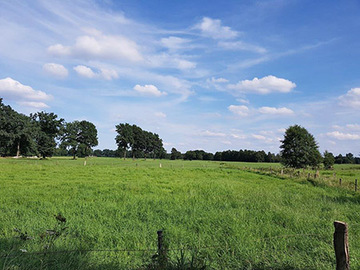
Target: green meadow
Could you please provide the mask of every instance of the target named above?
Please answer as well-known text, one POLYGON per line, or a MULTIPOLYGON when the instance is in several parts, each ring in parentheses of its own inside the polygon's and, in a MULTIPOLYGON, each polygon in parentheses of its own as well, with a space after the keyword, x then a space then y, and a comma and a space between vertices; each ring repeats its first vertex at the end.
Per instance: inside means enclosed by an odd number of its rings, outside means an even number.
POLYGON ((335 258, 333 244, 334 220, 340 220, 349 223, 350 262, 352 269, 360 269, 360 195, 352 189, 354 178, 360 179, 360 166, 352 165, 335 166, 334 171, 320 171, 321 178, 312 180, 275 175, 269 172, 280 168, 280 164, 258 164, 204 161, 126 160, 111 158, 88 158, 85 165, 85 159, 53 158, 46 160, 24 159, 7 159, 0 159, 0 269, 152 269, 151 264, 157 249, 157 231, 163 229, 172 269, 321 269, 335 269, 335 258), (257 172, 251 169, 267 167, 269 173, 257 172), (60 222, 54 217, 60 214, 67 222, 60 222), (343 177, 342 187, 338 183, 338 177, 343 177))

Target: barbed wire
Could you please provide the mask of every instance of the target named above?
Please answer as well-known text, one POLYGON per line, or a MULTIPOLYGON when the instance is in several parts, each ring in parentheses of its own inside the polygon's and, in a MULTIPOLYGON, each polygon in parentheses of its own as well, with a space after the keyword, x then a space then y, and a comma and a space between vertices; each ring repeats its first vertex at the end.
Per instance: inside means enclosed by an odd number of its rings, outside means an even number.
MULTIPOLYGON (((155 248, 153 249, 97 249, 83 249, 63 250, 53 251, 31 252, 23 252, 15 254, 4 254, 0 255, 0 258, 14 257, 24 255, 28 256, 37 255, 55 254, 66 253, 74 253, 78 252, 78 253, 101 252, 150 252, 155 253, 159 251, 155 248)), ((324 236, 320 234, 291 234, 289 235, 285 235, 265 237, 256 239, 253 241, 257 242, 265 240, 281 238, 285 238, 305 236, 309 237, 318 236, 324 236)), ((168 251, 179 251, 200 250, 209 249, 224 248, 224 245, 216 245, 214 246, 205 246, 192 248, 188 247, 177 248, 171 249, 165 249, 168 251)))

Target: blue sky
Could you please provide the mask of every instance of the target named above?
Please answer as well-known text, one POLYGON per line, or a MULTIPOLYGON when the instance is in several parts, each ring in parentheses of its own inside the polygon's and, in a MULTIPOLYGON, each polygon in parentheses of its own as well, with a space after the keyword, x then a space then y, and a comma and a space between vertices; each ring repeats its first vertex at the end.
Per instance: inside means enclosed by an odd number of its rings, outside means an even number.
POLYGON ((148 1, 142 0, 110 1, 12 1, 0 0, 0 96, 15 109, 26 114, 42 110, 54 112, 67 121, 87 119, 97 126, 99 137, 99 148, 115 149, 115 124, 127 122, 159 134, 168 152, 173 146, 181 151, 200 149, 211 152, 233 149, 265 150, 277 153, 286 128, 295 124, 302 125, 315 136, 321 151, 328 150, 335 154, 353 152, 357 157, 360 152, 360 19, 360 2, 353 0, 335 1, 279 0, 257 1, 148 1))

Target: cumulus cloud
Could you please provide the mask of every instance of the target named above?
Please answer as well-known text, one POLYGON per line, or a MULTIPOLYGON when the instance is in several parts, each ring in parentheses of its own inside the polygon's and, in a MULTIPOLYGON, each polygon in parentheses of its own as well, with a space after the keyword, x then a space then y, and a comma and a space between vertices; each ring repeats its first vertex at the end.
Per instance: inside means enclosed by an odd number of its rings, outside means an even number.
POLYGON ((278 108, 272 107, 261 107, 260 109, 259 107, 259 112, 263 114, 278 115, 291 115, 295 112, 290 109, 285 107, 278 108))
POLYGON ((60 78, 66 78, 68 75, 68 71, 63 65, 54 63, 47 63, 43 65, 43 69, 49 74, 55 77, 60 78))
POLYGON ((360 88, 353 88, 346 93, 346 94, 339 97, 340 105, 359 109, 360 107, 360 88))
POLYGON ((217 44, 221 47, 228 50, 234 50, 249 51, 257 53, 266 53, 267 51, 265 48, 258 46, 250 44, 240 41, 232 41, 234 42, 227 41, 221 41, 217 44))
POLYGON ((83 77, 90 78, 95 78, 96 76, 96 75, 91 68, 81 65, 77 65, 79 66, 74 67, 74 69, 77 73, 79 75, 83 77))
POLYGON ((222 26, 221 21, 222 20, 207 18, 209 17, 204 17, 201 22, 196 25, 195 28, 201 30, 202 34, 205 36, 210 37, 214 39, 230 39, 234 38, 239 35, 237 31, 231 30, 231 28, 227 26, 222 26))
POLYGON ((92 79, 93 78, 98 78, 108 80, 110 80, 118 78, 118 75, 116 71, 115 70, 102 68, 97 72, 95 72, 89 67, 83 65, 79 65, 73 68, 77 73, 78 75, 83 77, 92 79))
POLYGON ((166 92, 161 92, 156 86, 152 85, 146 85, 142 86, 137 84, 138 85, 135 85, 133 89, 137 92, 143 95, 155 96, 158 97, 164 95, 166 95, 166 92))
POLYGON ((360 139, 360 135, 358 134, 347 133, 343 133, 338 131, 334 131, 332 132, 326 133, 327 136, 340 140, 358 140, 360 139))
POLYGON ((6 98, 17 101, 20 100, 24 100, 43 101, 51 99, 51 95, 49 95, 42 91, 36 90, 29 86, 24 85, 17 81, 9 77, 0 80, 0 96, 6 98))
POLYGON ((230 105, 228 108, 228 110, 237 115, 242 116, 247 116, 249 111, 248 107, 244 105, 230 105))
POLYGON ((143 58, 139 51, 138 46, 135 42, 125 37, 117 35, 106 35, 99 33, 95 35, 89 35, 79 36, 76 40, 74 46, 65 46, 61 44, 56 44, 48 47, 48 52, 55 56, 71 56, 81 58, 91 59, 120 60, 125 60, 133 62, 137 62, 142 60, 143 58))
POLYGON ((227 88, 243 93, 253 93, 262 94, 277 93, 275 92, 282 93, 289 93, 292 89, 296 87, 296 84, 288 80, 270 75, 259 79, 255 77, 253 80, 246 80, 240 81, 236 84, 229 84, 227 88))

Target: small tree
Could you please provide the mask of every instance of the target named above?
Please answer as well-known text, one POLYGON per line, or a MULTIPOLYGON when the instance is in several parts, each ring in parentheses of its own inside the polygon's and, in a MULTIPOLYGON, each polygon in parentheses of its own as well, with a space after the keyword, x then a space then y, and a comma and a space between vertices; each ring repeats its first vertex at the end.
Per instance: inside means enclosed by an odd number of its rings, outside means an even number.
POLYGON ((298 125, 294 125, 289 127, 285 132, 284 139, 280 142, 282 143, 280 147, 281 149, 282 164, 289 167, 298 168, 303 168, 309 166, 316 167, 320 164, 321 160, 321 155, 314 137, 304 128, 298 125))
POLYGON ((335 158, 333 154, 327 151, 325 151, 324 154, 323 162, 325 169, 331 169, 333 166, 335 162, 335 158))

